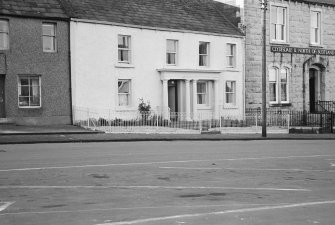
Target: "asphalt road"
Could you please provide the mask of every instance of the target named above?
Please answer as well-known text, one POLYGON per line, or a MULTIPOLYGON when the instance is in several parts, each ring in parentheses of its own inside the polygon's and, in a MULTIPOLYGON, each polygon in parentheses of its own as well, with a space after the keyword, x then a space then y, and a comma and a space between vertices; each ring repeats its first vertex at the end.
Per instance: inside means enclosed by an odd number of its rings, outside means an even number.
POLYGON ((85 143, 54 144, 0 145, 0 225, 120 225, 125 224, 156 225, 278 225, 335 224, 335 140, 293 140, 285 141, 203 141, 151 142, 85 143))

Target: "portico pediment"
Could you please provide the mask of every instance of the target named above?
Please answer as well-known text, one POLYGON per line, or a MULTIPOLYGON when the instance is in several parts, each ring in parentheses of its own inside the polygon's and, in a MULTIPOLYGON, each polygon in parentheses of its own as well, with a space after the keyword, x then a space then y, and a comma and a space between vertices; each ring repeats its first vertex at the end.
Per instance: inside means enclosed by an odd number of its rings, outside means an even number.
POLYGON ((224 71, 223 70, 219 70, 199 69, 175 69, 166 68, 162 69, 157 69, 157 70, 160 74, 161 81, 162 80, 215 80, 220 78, 220 74, 224 71))

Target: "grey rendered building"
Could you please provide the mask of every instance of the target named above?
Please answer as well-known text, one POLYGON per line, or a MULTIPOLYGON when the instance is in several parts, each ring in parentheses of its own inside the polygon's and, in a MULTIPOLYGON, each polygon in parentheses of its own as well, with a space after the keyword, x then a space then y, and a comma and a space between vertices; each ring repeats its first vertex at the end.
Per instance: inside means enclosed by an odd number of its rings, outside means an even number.
POLYGON ((0 120, 13 122, 17 124, 31 124, 36 125, 59 124, 71 124, 71 111, 69 49, 69 21, 68 17, 57 0, 0 0, 0 120))

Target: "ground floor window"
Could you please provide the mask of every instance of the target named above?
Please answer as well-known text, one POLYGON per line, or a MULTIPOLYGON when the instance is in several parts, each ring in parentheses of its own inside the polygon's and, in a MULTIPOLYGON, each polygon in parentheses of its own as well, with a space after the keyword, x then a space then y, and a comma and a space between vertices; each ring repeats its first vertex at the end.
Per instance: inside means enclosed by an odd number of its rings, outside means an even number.
POLYGON ((270 69, 269 74, 269 85, 270 103, 287 103, 289 102, 288 95, 289 87, 288 89, 289 84, 288 80, 289 76, 289 69, 287 68, 282 68, 274 67, 270 69))
POLYGON ((236 104, 236 81, 226 81, 225 93, 226 95, 226 104, 232 105, 235 106, 236 104))
POLYGON ((204 81, 198 81, 197 84, 197 104, 202 105, 207 105, 208 103, 208 82, 204 81))
POLYGON ((19 76, 18 79, 18 93, 19 107, 41 107, 41 81, 40 76, 19 76))
POLYGON ((129 80, 118 80, 118 105, 121 106, 130 106, 131 100, 131 81, 129 80))

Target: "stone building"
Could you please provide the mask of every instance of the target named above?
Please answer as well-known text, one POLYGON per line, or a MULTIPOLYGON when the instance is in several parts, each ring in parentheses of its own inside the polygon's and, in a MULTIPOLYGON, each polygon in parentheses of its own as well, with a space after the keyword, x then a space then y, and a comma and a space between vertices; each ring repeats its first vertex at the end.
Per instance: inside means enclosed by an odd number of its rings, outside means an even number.
MULTIPOLYGON (((272 108, 313 111, 319 107, 329 110, 334 110, 335 92, 335 1, 331 0, 269 0, 267 14, 267 35, 266 39, 267 51, 267 107, 272 108)), ((262 91, 261 87, 262 79, 262 12, 259 0, 245 0, 242 19, 246 34, 246 108, 256 108, 261 107, 262 99, 262 91)))
POLYGON ((57 0, 27 0, 23 1, 19 0, 4 0, 0 2, 0 117, 2 122, 13 122, 17 124, 32 124, 36 125, 55 124, 71 124, 71 119, 70 74, 69 63, 69 24, 68 17, 65 13, 57 0))

